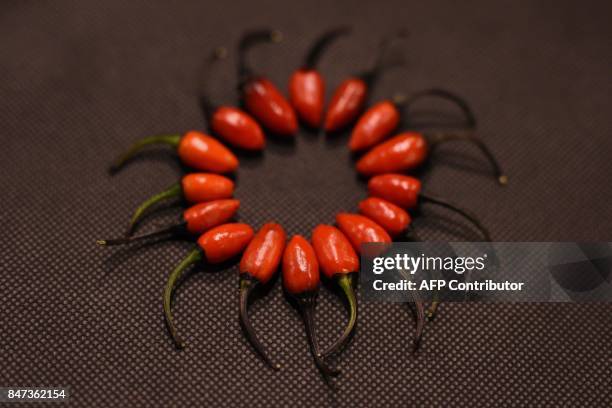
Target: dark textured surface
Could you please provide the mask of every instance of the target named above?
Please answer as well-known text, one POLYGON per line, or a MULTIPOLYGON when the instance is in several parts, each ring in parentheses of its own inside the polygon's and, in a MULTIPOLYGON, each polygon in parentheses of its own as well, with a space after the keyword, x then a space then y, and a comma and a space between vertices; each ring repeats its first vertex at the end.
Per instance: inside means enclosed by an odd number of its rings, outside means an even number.
MULTIPOLYGON (((183 2, 3 1, 0 10, 1 244, 0 386, 71 386, 73 406, 329 406, 526 406, 612 406, 611 306, 563 304, 445 305, 435 323, 427 326, 421 354, 410 355, 414 319, 403 305, 362 304, 359 332, 340 362, 343 373, 335 395, 325 386, 312 363, 299 317, 283 298, 279 283, 251 308, 255 325, 274 357, 286 367, 280 374, 266 369, 242 337, 237 320, 237 281, 235 268, 214 274, 199 270, 178 292, 175 310, 179 327, 189 344, 182 354, 172 349, 161 314, 161 294, 167 272, 186 254, 191 244, 166 242, 130 250, 105 250, 94 247, 94 238, 122 233, 130 211, 142 198, 175 182, 181 168, 162 150, 147 154, 112 179, 104 170, 111 159, 137 136, 204 127, 196 92, 204 53, 217 44, 233 44, 243 28, 272 24, 286 32, 285 44, 259 48, 253 62, 282 85, 313 38, 328 27, 347 22, 356 28, 353 36, 335 44, 320 66, 331 86, 369 64, 380 34, 408 25, 413 36, 405 45, 407 68, 390 72, 373 92, 377 99, 399 89, 414 90, 433 85, 447 86, 469 98, 479 116, 482 133, 508 170, 512 183, 502 190, 488 177, 486 163, 470 148, 447 146, 438 153, 435 167, 425 174, 428 188, 476 210, 499 241, 610 240, 612 227, 612 148, 609 2, 351 2, 263 2, 183 2)), ((343 136, 331 141, 302 130, 293 146, 271 142, 263 158, 242 158, 236 195, 242 200, 240 219, 257 227, 271 218, 283 224, 290 234, 307 234, 319 222, 331 223, 337 210, 352 210, 366 191, 353 172, 343 136)), ((478 239, 461 222, 429 209, 418 224, 425 239, 478 239)), ((342 305, 329 290, 322 290, 317 315, 323 343, 328 345, 344 320, 342 305)), ((234 66, 226 62, 215 71, 214 92, 219 100, 234 102, 234 66)), ((164 210, 168 217, 178 208, 164 210)))

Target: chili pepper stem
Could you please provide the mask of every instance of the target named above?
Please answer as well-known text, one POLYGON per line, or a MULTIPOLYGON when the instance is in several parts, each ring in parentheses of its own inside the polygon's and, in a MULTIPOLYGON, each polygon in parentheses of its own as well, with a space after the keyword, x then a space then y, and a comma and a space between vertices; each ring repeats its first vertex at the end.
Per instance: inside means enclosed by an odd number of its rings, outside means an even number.
POLYGON ((240 278, 240 320, 246 336, 248 340, 255 349, 264 360, 268 366, 275 370, 279 370, 282 365, 273 363, 267 354, 265 348, 259 340, 251 323, 248 314, 248 302, 249 296, 252 291, 259 283, 258 281, 250 277, 241 275, 240 278))
POLYGON ((337 282, 347 299, 349 308, 349 320, 342 335, 327 349, 320 355, 326 357, 332 354, 337 353, 343 349, 349 341, 355 327, 357 316, 357 304, 355 294, 353 288, 353 277, 354 273, 337 275, 337 282))
POLYGON ((476 127, 477 123, 475 115, 468 102, 460 96, 450 91, 439 88, 431 88, 416 92, 406 97, 401 98, 397 96, 393 99, 395 104, 408 108, 418 100, 427 97, 436 97, 448 100, 457 105, 461 110, 466 119, 467 127, 473 129, 476 127))
POLYGON ((165 190, 159 193, 154 195, 142 203, 135 211, 132 216, 126 232, 127 237, 131 236, 135 227, 138 222, 142 217, 147 210, 154 205, 164 200, 172 198, 179 197, 182 193, 182 187, 180 183, 176 183, 165 190))
POLYGON ((374 66, 369 70, 358 76, 370 86, 372 86, 382 71, 391 67, 392 64, 385 60, 389 50, 395 41, 409 37, 409 33, 405 30, 400 30, 393 34, 383 38, 380 43, 374 66))
POLYGON ((240 79, 240 83, 239 87, 241 87, 247 82, 248 78, 253 76, 254 72, 248 63, 246 56, 248 51, 254 46, 263 42, 271 42, 278 43, 282 41, 283 37, 282 32, 277 30, 265 29, 247 32, 241 37, 238 48, 238 76, 240 79))
POLYGON ((416 294, 414 294, 415 298, 414 302, 416 311, 416 324, 415 337, 413 345, 413 351, 417 352, 420 346, 423 335, 424 329, 425 318, 424 303, 416 298, 416 294))
POLYGON ((433 321, 436 315, 438 307, 439 306, 441 302, 439 300, 438 292, 437 290, 434 294, 434 298, 429 308, 427 309, 426 314, 428 320, 433 321))
POLYGON ((309 294, 298 297, 297 299, 300 310, 303 316, 307 335, 312 354, 316 365, 325 377, 335 377, 341 373, 337 370, 329 367, 322 357, 317 342, 314 321, 314 313, 316 301, 316 295, 309 294))
POLYGON ((126 153, 119 157, 114 163, 111 167, 111 172, 116 172, 129 160, 144 147, 155 144, 165 144, 169 145, 173 147, 178 147, 181 139, 181 135, 177 134, 173 134, 171 135, 159 135, 147 137, 140 140, 133 144, 126 153))
POLYGON ((339 27, 329 31, 325 33, 319 38, 316 41, 306 56, 303 66, 304 69, 314 69, 317 65, 319 60, 323 53, 335 39, 343 35, 346 35, 351 32, 349 27, 339 27))
POLYGON ((483 141, 478 137, 471 133, 438 133, 430 135, 430 142, 431 150, 443 143, 453 141, 466 141, 475 145, 486 157, 492 166, 499 185, 506 185, 508 182, 508 176, 504 174, 499 163, 491 151, 483 141))
POLYGON ((96 243, 101 246, 110 246, 128 244, 134 242, 157 237, 167 235, 176 235, 182 233, 186 231, 186 223, 179 223, 181 224, 172 225, 153 232, 137 236, 128 236, 120 238, 112 239, 105 239, 97 240, 96 243))
POLYGON ((163 296, 163 308, 166 321, 170 334, 177 347, 180 349, 184 349, 184 343, 181 337, 179 337, 173 318, 171 307, 172 299, 176 283, 181 277, 186 269, 193 264, 203 259, 203 253, 199 248, 192 250, 188 255, 172 272, 169 276, 166 285, 163 296))
POLYGON ((422 192, 419 196, 419 198, 422 202, 426 202, 441 206, 456 212, 461 215, 467 219, 479 229, 485 238, 486 241, 491 241, 490 235, 488 231, 482 224, 477 217, 467 210, 459 207, 451 203, 445 201, 436 197, 425 195, 422 192))

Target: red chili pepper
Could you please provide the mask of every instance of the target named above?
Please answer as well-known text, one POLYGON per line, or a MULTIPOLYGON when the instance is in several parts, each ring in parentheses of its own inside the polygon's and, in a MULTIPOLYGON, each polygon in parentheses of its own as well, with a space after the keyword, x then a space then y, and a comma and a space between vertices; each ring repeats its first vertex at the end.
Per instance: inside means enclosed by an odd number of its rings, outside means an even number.
POLYGON ((239 223, 232 223, 218 226, 206 232, 200 236, 197 242, 198 248, 194 249, 174 270, 169 276, 164 292, 163 299, 163 306, 167 324, 171 336, 178 348, 184 348, 184 343, 178 335, 173 319, 171 308, 171 302, 176 282, 182 277, 183 273, 188 267, 197 262, 203 261, 209 264, 217 264, 228 260, 236 256, 244 250, 253 237, 253 231, 251 227, 245 224, 239 223))
POLYGON ((381 226, 393 237, 405 234, 411 222, 411 217, 405 210, 394 204, 384 199, 374 197, 370 197, 359 202, 359 212, 365 216, 371 219, 381 226))
POLYGON ((418 208, 423 203, 429 203, 449 209, 463 216, 475 225, 481 232, 487 241, 491 240, 489 232, 482 224, 475 215, 469 211, 435 196, 423 194, 421 190, 421 182, 417 179, 410 176, 398 174, 385 174, 371 178, 368 183, 369 194, 374 197, 378 197, 404 208, 411 209, 418 208))
POLYGON ((292 74, 289 83, 289 96, 292 104, 300 119, 312 128, 318 128, 321 123, 324 108, 325 88, 324 79, 316 69, 319 60, 322 54, 332 41, 338 37, 349 32, 348 28, 338 28, 329 31, 324 34, 317 40, 308 53, 302 66, 292 74))
POLYGON ((238 52, 239 58, 239 63, 238 67, 240 80, 240 88, 243 101, 248 111, 252 114, 269 130, 279 135, 290 136, 296 133, 298 127, 296 115, 292 107, 275 85, 269 80, 255 73, 246 63, 245 53, 253 46, 264 41, 272 41, 279 42, 282 36, 278 31, 262 30, 246 33, 241 39, 238 52))
MULTIPOLYGON (((265 146, 265 136, 261 127, 253 117, 241 109, 231 106, 220 106, 213 104, 204 91, 200 96, 200 103, 204 111, 211 132, 236 147, 247 150, 257 151, 262 150, 265 146)), ((225 49, 216 51, 211 58, 214 61, 225 57, 225 49)))
POLYGON ((151 197, 138 206, 131 218, 126 235, 127 237, 131 235, 135 227, 149 208, 161 201, 182 196, 189 203, 197 203, 215 200, 231 198, 234 191, 234 182, 229 178, 215 174, 209 173, 191 173, 186 175, 182 178, 181 183, 174 184, 167 189, 151 197))
POLYGON ((398 126, 400 119, 400 113, 396 105, 392 101, 384 100, 376 104, 367 110, 359 119, 353 129, 349 143, 349 149, 354 152, 370 148, 380 142, 398 126))
MULTIPOLYGON (((339 227, 348 237, 356 250, 360 252, 362 244, 375 242, 384 243, 390 243, 392 240, 383 227, 370 219, 364 216, 353 214, 341 213, 336 216, 336 221, 339 227)), ((415 300, 415 304, 417 311, 417 325, 414 346, 415 352, 418 347, 423 333, 424 324, 424 306, 422 302, 415 300)))
POLYGON ((426 160, 430 151, 442 143, 459 140, 468 141, 476 145, 485 155, 494 169, 495 175, 499 183, 503 185, 507 183, 507 179, 494 156, 482 141, 471 133, 437 134, 429 136, 430 142, 423 134, 414 132, 404 132, 375 147, 363 156, 356 164, 357 170, 360 174, 366 176, 412 170, 422 165, 426 160))
POLYGON ((197 170, 208 171, 218 173, 228 173, 236 170, 239 163, 235 155, 221 143, 212 137, 198 131, 189 131, 182 136, 178 134, 168 135, 153 136, 142 139, 134 144, 123 156, 122 155, 110 169, 116 171, 120 168, 137 153, 143 148, 150 145, 159 144, 164 144, 169 145, 177 149, 179 157, 182 163, 197 170))
POLYGON ((194 235, 201 234, 214 227, 226 223, 234 216, 238 209, 240 204, 239 200, 229 199, 224 199, 200 203, 186 209, 183 213, 180 222, 160 229, 151 233, 138 236, 130 236, 118 239, 104 240, 98 240, 97 244, 105 246, 124 244, 151 238, 170 235, 181 235, 187 233, 194 235))
POLYGON ((338 229, 332 226, 326 225, 319 225, 312 231, 312 243, 321 268, 326 277, 334 280, 341 289, 346 297, 349 308, 349 320, 342 335, 328 348, 322 354, 323 357, 340 352, 348 342, 354 330, 357 317, 357 304, 353 287, 355 276, 359 268, 359 259, 351 244, 344 234, 338 229))
POLYGON ((365 243, 391 243, 392 240, 388 233, 380 225, 368 218, 362 215, 346 213, 339 213, 336 217, 336 222, 339 228, 348 238, 356 251, 359 253, 361 252, 361 245, 365 243))
POLYGON ((436 97, 449 100, 459 106, 467 120, 467 127, 473 129, 476 125, 476 119, 469 105, 464 99, 457 95, 446 90, 434 88, 420 91, 408 97, 401 94, 396 95, 392 100, 384 100, 376 104, 367 110, 359 119, 353 129, 349 143, 350 150, 354 152, 369 149, 382 141, 394 131, 399 125, 401 116, 400 112, 406 110, 420 99, 427 97, 436 97))
POLYGON ((285 246, 286 236, 284 230, 279 224, 273 223, 267 223, 256 234, 247 247, 244 253, 239 267, 240 275, 240 319, 247 338, 256 350, 262 357, 268 365, 274 369, 279 369, 280 365, 272 363, 265 350, 258 338, 248 316, 248 301, 251 291, 260 284, 267 284, 278 269, 285 246))
POLYGON ((384 38, 381 42, 376 62, 374 67, 362 74, 351 77, 342 82, 334 92, 327 110, 324 126, 325 132, 335 132, 340 130, 347 126, 356 119, 365 105, 367 99, 369 88, 372 86, 382 70, 392 65, 385 61, 385 56, 393 41, 398 38, 406 36, 404 32, 400 32, 391 37, 384 38))
POLYGON ((287 245, 284 252, 282 269, 283 285, 287 293, 297 300, 297 304, 303 316, 312 354, 316 365, 320 369, 324 376, 334 376, 340 373, 330 368, 322 358, 320 354, 315 332, 314 321, 314 313, 320 280, 319 271, 319 265, 314 250, 308 241, 301 236, 295 235, 287 245))

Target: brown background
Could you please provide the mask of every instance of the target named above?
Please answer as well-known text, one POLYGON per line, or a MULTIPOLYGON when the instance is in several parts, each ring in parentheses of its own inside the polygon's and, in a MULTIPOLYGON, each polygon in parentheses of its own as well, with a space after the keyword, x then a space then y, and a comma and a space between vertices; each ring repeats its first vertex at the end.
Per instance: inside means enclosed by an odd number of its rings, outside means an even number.
MULTIPOLYGON (((15 1, 4 0, 0 6, 0 103, 1 279, 0 386, 70 386, 73 406, 228 405, 247 406, 430 406, 612 405, 611 309, 609 305, 534 304, 498 305, 456 304, 444 306, 436 323, 427 326, 422 351, 416 358, 409 353, 414 320, 406 305, 362 304, 359 331, 340 363, 343 373, 335 395, 324 384, 311 362, 299 316, 283 298, 279 283, 252 307, 253 322, 274 356, 286 367, 280 374, 266 369, 243 338, 237 320, 237 270, 207 273, 201 269, 178 291, 175 313, 189 348, 178 354, 166 335, 161 309, 161 295, 167 273, 190 250, 189 242, 167 242, 124 250, 95 248, 95 237, 119 235, 136 203, 176 181, 182 170, 163 148, 147 154, 112 179, 105 171, 110 160, 138 136, 205 127, 197 99, 203 55, 218 44, 234 45, 242 29, 270 25, 285 31, 286 42, 253 52, 254 64, 283 87, 311 41, 325 29, 346 22, 354 27, 354 35, 334 44, 320 66, 331 88, 349 74, 370 65, 379 36, 403 26, 413 34, 404 44, 406 68, 389 72, 374 90, 374 99, 431 86, 446 86, 468 97, 480 118, 481 134, 499 156, 511 178, 508 188, 498 188, 489 176, 487 164, 468 146, 447 146, 437 154, 434 168, 423 174, 427 188, 477 211, 498 241, 610 240, 612 188, 610 2, 405 2, 281 2, 15 1)), ((353 210, 366 190, 354 173, 343 135, 331 140, 302 130, 294 145, 271 141, 263 158, 241 158, 236 196, 242 200, 240 219, 257 227, 273 218, 291 233, 307 234, 319 222, 331 223, 338 210, 353 210)), ((443 212, 427 209, 417 223, 425 240, 479 239, 469 226, 443 212)), ((344 321, 342 303, 328 289, 322 290, 317 317, 323 344, 330 343, 344 321)), ((210 74, 215 99, 235 104, 233 58, 210 74)), ((164 209, 165 218, 178 214, 178 207, 164 209)))

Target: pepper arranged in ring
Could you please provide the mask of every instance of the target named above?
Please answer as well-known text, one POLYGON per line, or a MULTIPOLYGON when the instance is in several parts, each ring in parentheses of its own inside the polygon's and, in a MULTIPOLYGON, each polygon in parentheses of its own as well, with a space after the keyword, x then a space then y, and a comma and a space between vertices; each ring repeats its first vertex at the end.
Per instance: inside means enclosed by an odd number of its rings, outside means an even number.
POLYGON ((369 90, 375 82, 383 69, 389 68, 391 64, 385 61, 386 55, 390 47, 395 39, 405 37, 407 33, 399 32, 392 36, 384 38, 380 44, 376 61, 373 67, 367 71, 344 80, 335 90, 328 107, 324 123, 324 130, 329 133, 340 131, 354 121, 363 109, 367 100, 369 90))
POLYGON ((426 160, 430 152, 444 142, 461 140, 471 142, 480 149, 492 165, 496 178, 501 185, 507 184, 508 178, 503 172, 495 157, 481 139, 475 136, 471 131, 460 133, 437 133, 425 134, 414 132, 404 132, 376 146, 359 159, 356 165, 357 171, 362 175, 367 176, 411 170, 420 167, 426 160))
POLYGON ((224 199, 200 203, 188 208, 182 213, 181 220, 176 224, 171 225, 150 233, 138 236, 127 236, 122 238, 106 240, 98 240, 97 245, 107 246, 124 244, 162 236, 168 236, 189 234, 194 235, 201 234, 214 227, 226 223, 234 216, 238 209, 240 204, 238 200, 232 199, 224 199))
POLYGON ((376 222, 388 232, 390 236, 394 238, 406 233, 412 221, 409 213, 400 207, 386 200, 375 197, 370 197, 361 201, 358 205, 360 213, 376 222))
POLYGON ((246 247, 253 237, 254 232, 249 225, 241 223, 231 223, 218 226, 206 232, 198 238, 197 242, 198 248, 191 251, 188 255, 173 271, 168 278, 163 297, 163 307, 167 325, 171 336, 179 350, 184 348, 184 341, 178 336, 171 309, 172 298, 177 281, 181 278, 184 272, 188 267, 197 262, 202 261, 209 264, 218 264, 228 260, 240 254, 246 247))
POLYGON ((320 266, 325 276, 330 279, 334 280, 341 289, 346 297, 349 308, 349 320, 342 335, 329 347, 322 353, 323 357, 340 352, 348 342, 354 330, 357 317, 357 304, 353 287, 356 274, 359 268, 359 259, 351 244, 344 234, 338 229, 329 225, 319 225, 312 231, 312 243, 320 266))
POLYGON ((392 99, 380 101, 368 109, 359 119, 353 128, 349 142, 349 147, 351 151, 356 152, 368 149, 378 144, 388 136, 398 127, 401 117, 401 112, 405 111, 413 104, 420 99, 427 97, 436 97, 448 100, 456 104, 462 111, 466 118, 468 128, 474 129, 476 125, 476 119, 468 103, 461 97, 451 92, 441 89, 433 88, 420 91, 408 97, 402 94, 398 94, 392 99))
POLYGON ((165 200, 182 196, 183 199, 189 203, 198 203, 222 199, 227 199, 233 197, 234 187, 234 182, 230 179, 220 175, 209 173, 191 173, 184 176, 179 183, 173 185, 161 192, 152 196, 137 207, 130 220, 126 235, 129 236, 133 233, 134 228, 144 215, 149 208, 158 203, 165 200))
POLYGON ((214 138, 198 131, 189 131, 183 135, 177 134, 152 136, 144 138, 134 143, 130 149, 114 163, 110 170, 117 171, 143 148, 151 145, 162 144, 168 145, 176 149, 179 157, 182 163, 197 170, 214 172, 215 173, 229 173, 235 171, 239 164, 238 160, 234 154, 222 144, 214 138))
MULTIPOLYGON (((365 243, 390 243, 393 241, 384 228, 374 221, 367 217, 362 215, 346 213, 341 213, 336 215, 336 222, 340 230, 348 237, 356 251, 359 253, 361 252, 361 245, 365 243)), ((422 337, 424 328, 424 303, 415 299, 414 303, 417 311, 416 331, 415 335, 414 346, 415 350, 417 349, 422 337)))
MULTIPOLYGON (((253 117, 243 110, 233 106, 223 105, 219 106, 212 103, 205 90, 200 94, 200 104, 202 108, 211 133, 218 136, 233 146, 243 149, 253 151, 257 151, 262 150, 265 146, 265 135, 260 125, 253 117)), ((225 56, 225 49, 217 49, 210 58, 214 61, 221 59, 225 56)))
POLYGON ((268 365, 274 369, 279 369, 280 365, 273 363, 268 356, 264 347, 259 340, 251 323, 248 314, 248 302, 249 296, 253 289, 260 284, 266 284, 274 275, 277 270, 282 257, 285 246, 286 236, 285 232, 279 224, 273 223, 267 223, 261 228, 253 238, 247 247, 242 257, 239 268, 240 274, 240 320, 248 340, 268 365))
POLYGON ((284 252, 282 264, 282 271, 283 285, 286 292, 295 299, 303 317, 312 355, 317 366, 326 378, 330 376, 336 376, 340 372, 329 367, 320 354, 315 331, 314 320, 314 314, 320 281, 319 266, 316 255, 313 248, 307 240, 301 236, 295 235, 287 245, 284 252))
POLYGON ((289 81, 289 95, 291 103, 301 120, 309 126, 316 129, 320 126, 323 114, 325 94, 325 82, 322 76, 316 69, 319 59, 330 43, 340 36, 349 33, 348 28, 344 27, 331 30, 325 33, 317 40, 309 51, 302 66, 293 73, 289 81))
POLYGON ((245 33, 240 41, 238 51, 238 68, 239 86, 244 104, 249 112, 261 122, 263 126, 278 135, 291 136, 295 134, 298 127, 296 115, 292 107, 275 85, 268 79, 255 73, 246 62, 246 53, 252 46, 265 41, 279 42, 283 36, 280 32, 273 30, 259 30, 245 33))
MULTIPOLYGON (((437 197, 422 193, 422 183, 417 179, 410 176, 399 174, 384 174, 370 178, 368 185, 369 196, 381 198, 400 207, 407 209, 413 209, 418 207, 423 203, 429 203, 443 207, 458 213, 467 219, 479 229, 483 235, 486 241, 491 241, 490 234, 474 214, 469 211, 437 197)), ((393 224, 392 230, 397 230, 401 228, 403 221, 397 221, 406 219, 403 215, 396 215, 398 220, 391 220, 392 217, 384 215, 386 211, 394 211, 393 207, 388 205, 382 206, 380 201, 372 201, 364 205, 364 210, 375 218, 383 219, 387 218, 389 223, 393 224)))

